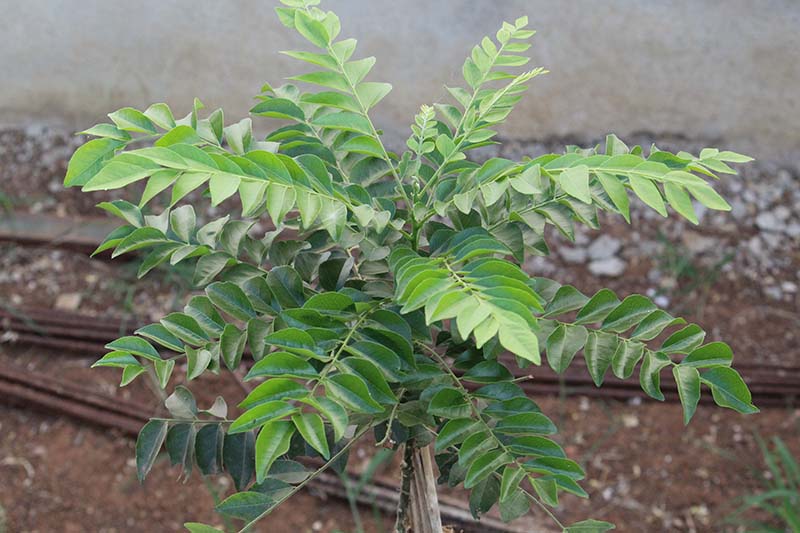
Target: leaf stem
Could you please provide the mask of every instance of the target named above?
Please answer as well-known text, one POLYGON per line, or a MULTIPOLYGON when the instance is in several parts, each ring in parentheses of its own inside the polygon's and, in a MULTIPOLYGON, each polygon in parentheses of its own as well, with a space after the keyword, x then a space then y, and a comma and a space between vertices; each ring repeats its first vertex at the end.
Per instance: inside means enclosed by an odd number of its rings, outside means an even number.
POLYGON ((362 437, 367 432, 372 428, 369 426, 365 426, 340 450, 336 453, 321 467, 312 473, 304 480, 292 488, 293 489, 274 502, 270 507, 248 522, 238 533, 245 533, 251 529, 256 523, 265 517, 285 501, 290 498, 304 487, 349 451, 350 447, 362 437))

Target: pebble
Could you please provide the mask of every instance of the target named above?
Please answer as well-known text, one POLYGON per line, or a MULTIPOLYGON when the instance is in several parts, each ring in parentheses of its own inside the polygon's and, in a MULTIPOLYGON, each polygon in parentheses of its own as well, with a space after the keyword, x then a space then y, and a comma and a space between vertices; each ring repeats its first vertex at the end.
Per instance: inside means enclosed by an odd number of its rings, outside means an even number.
POLYGON ((80 293, 76 293, 62 293, 57 296, 55 304, 55 308, 60 310, 71 311, 77 310, 80 304, 82 295, 80 293))
POLYGON ((790 237, 795 239, 800 238, 800 223, 794 222, 786 226, 785 231, 786 235, 790 237))
POLYGON ((704 236, 697 232, 693 231, 684 231, 681 238, 684 245, 688 250, 694 254, 700 254, 708 251, 718 246, 719 240, 715 238, 704 236))
POLYGON ((781 288, 777 286, 768 286, 764 287, 763 291, 766 296, 774 300, 781 300, 783 295, 781 288))
POLYGON ((588 248, 588 255, 593 260, 598 260, 607 259, 615 256, 620 249, 622 245, 620 240, 608 235, 601 235, 590 244, 588 248))
POLYGON ((591 273, 598 276, 617 277, 624 273, 627 265, 624 261, 616 257, 607 257, 609 258, 591 261, 588 266, 591 273))
POLYGON ((559 255, 563 258, 565 262, 572 264, 581 264, 587 261, 587 253, 585 249, 583 248, 566 247, 567 246, 559 248, 559 255))
POLYGON ((798 288, 797 284, 793 282, 789 281, 785 281, 781 283, 781 290, 786 293, 790 293, 793 294, 797 292, 798 288))
POLYGON ((778 232, 784 229, 785 225, 784 221, 777 216, 775 212, 766 211, 759 214, 756 218, 756 226, 763 231, 770 232, 778 232))

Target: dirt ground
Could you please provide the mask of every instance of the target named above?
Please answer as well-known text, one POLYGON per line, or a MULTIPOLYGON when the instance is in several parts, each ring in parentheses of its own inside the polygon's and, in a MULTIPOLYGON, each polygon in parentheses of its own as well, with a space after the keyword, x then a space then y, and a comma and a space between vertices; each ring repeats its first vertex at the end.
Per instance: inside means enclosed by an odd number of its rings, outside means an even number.
MULTIPOLYGON (((800 409, 767 409, 758 415, 746 417, 703 404, 691 424, 684 429, 679 405, 646 401, 612 402, 582 397, 536 399, 560 428, 560 443, 586 470, 589 501, 565 496, 556 516, 567 523, 590 516, 615 522, 620 531, 736 531, 725 519, 738 507, 741 496, 757 491, 764 469, 754 437, 779 435, 800 455, 800 409)), ((158 462, 143 486, 136 479, 131 438, 57 416, 27 410, 1 407, 0 420, 0 503, 8 515, 9 531, 177 531, 182 521, 195 520, 224 525, 213 511, 212 491, 222 498, 232 490, 226 477, 205 484, 197 473, 184 485, 165 459, 158 462)), ((0 364, 45 373, 141 405, 143 413, 157 413, 159 403, 144 380, 122 390, 115 388, 116 374, 112 369, 88 370, 91 358, 71 358, 33 348, 6 348, 0 349, 0 364)), ((355 532, 353 518, 345 502, 335 500, 321 501, 306 491, 280 508, 260 526, 263 532, 355 532)), ((194 386, 202 406, 220 393, 233 400, 241 396, 232 379, 203 378, 194 386)), ((376 524, 372 509, 360 509, 367 531, 389 531, 391 516, 376 524)), ((352 467, 364 466, 373 447, 367 442, 353 454, 352 467)), ((377 471, 382 478, 397 478, 396 460, 377 471)), ((543 519, 532 511, 534 524, 543 519)))
MULTIPOLYGON (((575 285, 587 293, 606 285, 624 295, 640 291, 671 311, 699 324, 709 331, 708 340, 724 340, 733 346, 739 362, 800 366, 800 294, 800 234, 792 233, 800 215, 798 178, 763 166, 724 193, 744 203, 739 212, 708 215, 699 231, 674 220, 656 220, 635 209, 632 227, 605 217, 602 222, 613 255, 584 256, 575 252, 598 242, 600 232, 580 232, 574 245, 555 238, 551 257, 529 261, 529 271, 575 285), (624 274, 597 276, 596 265, 610 257, 624 262, 624 274), (771 213, 777 213, 778 229, 769 227, 771 213)), ((649 401, 615 402, 580 397, 536 399, 559 427, 561 443, 586 468, 589 501, 565 496, 555 514, 566 523, 590 517, 616 522, 619 532, 713 532, 738 530, 727 518, 740 506, 742 496, 757 491, 765 469, 755 438, 780 436, 800 458, 800 410, 793 406, 746 417, 705 404, 686 429, 682 424, 680 406, 649 401)), ((28 409, 4 407, 0 401, 0 516, 0 532, 101 531, 178 531, 187 519, 225 525, 212 510, 214 493, 223 498, 232 489, 223 479, 207 484, 196 474, 184 485, 162 459, 142 486, 136 480, 132 440, 122 435, 28 409), (1 530, 4 511, 7 531, 1 530)), ((182 306, 191 289, 186 273, 159 271, 141 281, 135 281, 136 263, 90 260, 82 254, 44 247, 22 247, 0 242, 0 302, 13 307, 54 307, 102 316, 127 316, 138 322, 155 319, 182 306)), ((59 189, 67 158, 78 142, 53 132, 0 132, 0 201, 12 209, 68 215, 96 215, 91 206, 102 199, 59 189)), ((117 374, 108 370, 88 371, 94 353, 81 358, 11 344, 12 337, 1 336, 0 364, 48 373, 142 405, 143 413, 157 412, 159 403, 148 386, 138 381, 123 390, 116 388, 117 374)), ((260 524, 261 532, 356 532, 354 517, 346 503, 303 492, 260 524)), ((223 392, 233 400, 241 393, 230 380, 203 380, 195 387, 210 398, 223 392)), ((360 509, 366 532, 390 531, 391 516, 376 522, 372 509, 360 509)), ((367 461, 371 444, 358 448, 356 466, 367 461)), ((378 473, 396 478, 396 462, 378 473)), ((530 523, 539 523, 540 516, 533 510, 530 523)))

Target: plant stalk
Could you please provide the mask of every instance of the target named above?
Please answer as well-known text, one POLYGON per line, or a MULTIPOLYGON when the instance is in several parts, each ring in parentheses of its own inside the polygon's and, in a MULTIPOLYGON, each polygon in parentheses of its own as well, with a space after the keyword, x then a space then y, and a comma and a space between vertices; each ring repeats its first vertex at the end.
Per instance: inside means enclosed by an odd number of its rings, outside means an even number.
POLYGON ((431 445, 420 447, 415 446, 412 440, 406 444, 401 472, 401 492, 395 529, 395 533, 443 533, 436 485, 436 474, 431 453, 431 445))

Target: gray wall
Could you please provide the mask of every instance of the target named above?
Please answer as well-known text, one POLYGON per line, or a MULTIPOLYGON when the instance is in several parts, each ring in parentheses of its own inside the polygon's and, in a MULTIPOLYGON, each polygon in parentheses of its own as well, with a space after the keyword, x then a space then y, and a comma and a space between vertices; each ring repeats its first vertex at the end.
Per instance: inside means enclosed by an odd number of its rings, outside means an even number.
MULTIPOLYGON (((552 73, 538 79, 503 134, 524 139, 577 135, 588 139, 612 131, 622 136, 640 131, 710 140, 769 161, 797 164, 800 142, 800 2, 792 0, 565 0, 402 0, 329 0, 323 4, 342 16, 344 36, 359 37, 359 54, 379 57, 372 79, 393 82, 395 89, 376 111, 376 120, 394 143, 407 135, 407 123, 420 104, 445 99, 444 83, 458 83, 463 56, 482 35, 493 34, 500 22, 527 13, 538 32, 531 50, 534 65, 544 65, 552 73)), ((276 21, 271 0, 0 0, 0 124, 19 124, 34 120, 85 128, 106 113, 124 105, 143 107, 155 101, 166 101, 182 114, 187 112, 195 95, 211 106, 224 106, 229 121, 244 115, 264 80, 276 84, 305 67, 276 52, 305 45, 276 21)))

